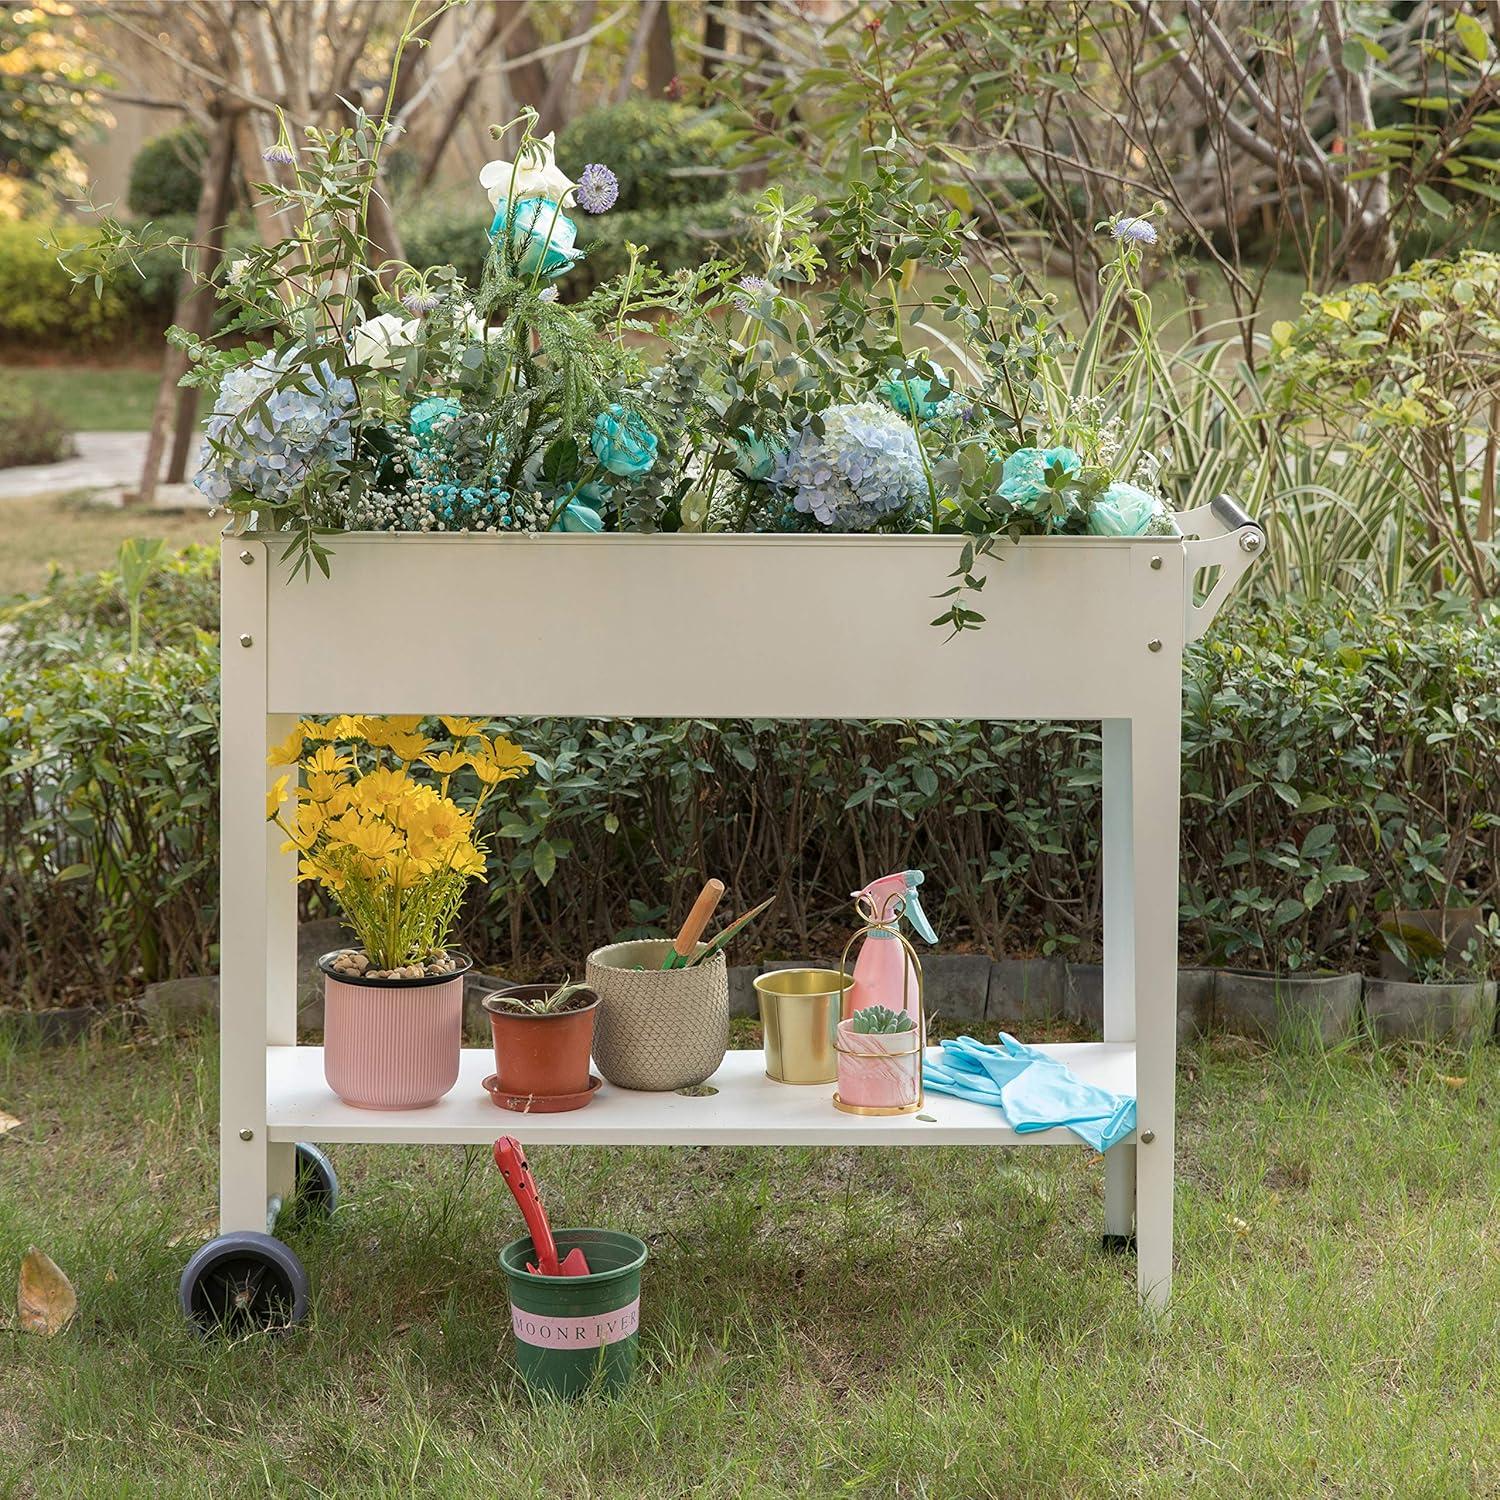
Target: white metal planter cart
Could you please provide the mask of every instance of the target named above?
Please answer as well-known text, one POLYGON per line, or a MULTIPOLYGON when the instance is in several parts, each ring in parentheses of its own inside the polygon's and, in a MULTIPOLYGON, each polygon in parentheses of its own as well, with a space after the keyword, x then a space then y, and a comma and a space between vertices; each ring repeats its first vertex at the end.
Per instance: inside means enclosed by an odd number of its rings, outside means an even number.
POLYGON ((703 1098, 607 1089, 584 1111, 536 1116, 500 1115, 480 1084, 492 1067, 489 1049, 465 1051, 459 1083, 436 1107, 388 1114, 344 1106, 323 1082, 321 1049, 296 1045, 294 860, 264 816, 267 746, 285 739, 298 717, 334 712, 654 717, 1100 719, 1103 731, 1104 1041, 1051 1047, 1080 1077, 1138 1098, 1138 1133, 1106 1155, 1105 1238, 1136 1246, 1139 1296, 1152 1306, 1166 1304, 1172 1275, 1181 657, 1264 546, 1260 528, 1226 497, 1177 517, 1181 537, 1034 538, 998 545, 983 603, 988 622, 951 640, 930 623, 960 543, 944 536, 601 535, 487 536, 352 534, 333 539, 332 578, 287 584, 277 537, 225 537, 222 594, 221 1236, 199 1251, 182 1277, 183 1309, 203 1323, 235 1306, 252 1316, 266 1295, 299 1317, 308 1289, 296 1255, 266 1232, 295 1183, 326 1202, 337 1191, 331 1168, 312 1142, 487 1143, 508 1130, 533 1143, 669 1145, 1078 1145, 1064 1129, 1017 1136, 996 1109, 930 1093, 920 1117, 860 1118, 835 1111, 826 1093, 770 1083, 758 1052, 730 1052, 703 1098), (1203 569, 1218 570, 1205 599, 1194 596, 1203 569))

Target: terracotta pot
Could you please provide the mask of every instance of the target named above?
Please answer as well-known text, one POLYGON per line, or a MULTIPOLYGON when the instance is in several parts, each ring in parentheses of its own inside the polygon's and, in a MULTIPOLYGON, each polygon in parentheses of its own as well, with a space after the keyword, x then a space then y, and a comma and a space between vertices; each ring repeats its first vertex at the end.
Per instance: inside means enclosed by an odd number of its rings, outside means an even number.
POLYGON ((377 1110, 407 1110, 433 1105, 455 1085, 460 1067, 463 977, 472 964, 465 958, 450 976, 418 979, 375 979, 334 974, 329 970, 338 953, 326 954, 318 962, 325 975, 324 1077, 339 1099, 354 1107, 377 1110))
POLYGON ((591 991, 582 991, 590 1003, 553 1014, 523 1014, 492 1007, 491 1001, 504 997, 528 1000, 543 999, 555 987, 542 984, 514 985, 485 1000, 491 1026, 496 1063, 497 1091, 506 1095, 546 1097, 578 1094, 588 1089, 595 1022, 600 1002, 591 991))
POLYGON ((921 1097, 921 1050, 919 1034, 915 1030, 893 1033, 855 1033, 851 1019, 838 1024, 838 1101, 845 1106, 861 1109, 905 1109, 916 1105, 921 1097))

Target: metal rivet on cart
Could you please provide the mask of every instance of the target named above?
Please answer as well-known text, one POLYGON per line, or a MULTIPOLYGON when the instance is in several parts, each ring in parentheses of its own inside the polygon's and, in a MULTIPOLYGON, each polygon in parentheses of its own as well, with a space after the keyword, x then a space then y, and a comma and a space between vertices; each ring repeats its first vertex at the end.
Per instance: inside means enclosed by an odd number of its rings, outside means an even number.
POLYGON ((239 638, 240 644, 247 648, 253 645, 253 637, 249 634, 241 634, 239 638))
MULTIPOLYGON (((1154 638, 1147 642, 1149 652, 1159 652, 1162 648, 1162 641, 1158 638, 1154 638)), ((246 638, 242 637, 242 641, 246 638)))
POLYGON ((1153 555, 1150 559, 1150 567, 1154 570, 1160 570, 1163 565, 1163 558, 1159 555, 1153 555))
POLYGON ((239 1138, 243 1141, 249 1141, 253 1139, 254 1133, 252 1129, 246 1128, 239 1131, 239 1138))
POLYGON ((1142 1144, 1151 1144, 1155 1139, 1155 1131, 1146 1130, 1140 1134, 1139 1139, 1142 1144))
POLYGON ((254 558, 252 553, 247 549, 239 552, 238 556, 240 561, 246 565, 253 565, 254 558))

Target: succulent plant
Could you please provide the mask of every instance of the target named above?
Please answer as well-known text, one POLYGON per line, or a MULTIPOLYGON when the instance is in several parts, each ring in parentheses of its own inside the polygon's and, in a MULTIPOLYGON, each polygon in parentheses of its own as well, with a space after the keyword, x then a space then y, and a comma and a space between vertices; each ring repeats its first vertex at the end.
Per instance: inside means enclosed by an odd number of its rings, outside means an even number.
POLYGON ((852 1018, 852 1031, 859 1034, 897 1034, 915 1029, 911 1016, 905 1011, 898 1012, 879 1004, 854 1011, 852 1018))
POLYGON ((566 1010, 579 994, 590 991, 586 982, 575 982, 568 978, 563 984, 534 997, 510 992, 503 992, 487 997, 484 1003, 488 1009, 524 1015, 554 1015, 566 1010))

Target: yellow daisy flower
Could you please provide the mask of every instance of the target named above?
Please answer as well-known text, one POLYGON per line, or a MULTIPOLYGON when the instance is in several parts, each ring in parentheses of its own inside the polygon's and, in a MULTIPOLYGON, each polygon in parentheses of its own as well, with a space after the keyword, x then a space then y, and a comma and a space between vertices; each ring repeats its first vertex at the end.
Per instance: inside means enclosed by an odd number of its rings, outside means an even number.
POLYGON ((276 817, 282 804, 286 801, 287 794, 286 790, 291 774, 280 776, 266 795, 266 817, 268 821, 276 817))
POLYGON ((483 721, 460 717, 442 716, 441 721, 449 736, 455 739, 460 739, 483 735, 486 726, 483 721))
POLYGON ((272 766, 296 764, 302 755, 305 739, 302 726, 298 724, 286 739, 278 745, 273 747, 267 757, 267 765, 272 766))
POLYGON ((440 776, 449 777, 470 765, 470 758, 466 755, 452 750, 430 753, 422 757, 422 762, 440 776))

